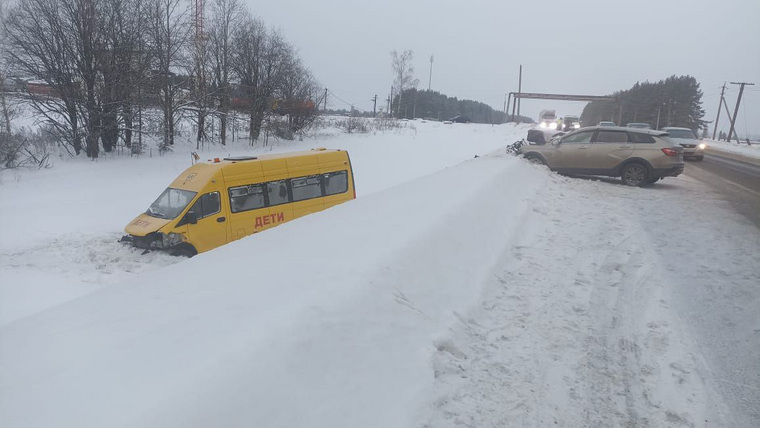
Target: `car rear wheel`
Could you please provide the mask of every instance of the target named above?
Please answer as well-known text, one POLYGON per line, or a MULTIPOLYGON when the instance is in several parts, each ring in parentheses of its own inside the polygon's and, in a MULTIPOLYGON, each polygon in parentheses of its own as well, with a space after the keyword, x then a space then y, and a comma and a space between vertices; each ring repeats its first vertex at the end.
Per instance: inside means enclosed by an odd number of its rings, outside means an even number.
POLYGON ((631 163, 623 168, 621 172, 621 176, 623 183, 629 186, 640 186, 648 183, 649 177, 648 171, 645 165, 638 163, 631 163))
POLYGON ((696 157, 696 160, 699 161, 703 161, 704 159, 704 157, 702 156, 696 157))

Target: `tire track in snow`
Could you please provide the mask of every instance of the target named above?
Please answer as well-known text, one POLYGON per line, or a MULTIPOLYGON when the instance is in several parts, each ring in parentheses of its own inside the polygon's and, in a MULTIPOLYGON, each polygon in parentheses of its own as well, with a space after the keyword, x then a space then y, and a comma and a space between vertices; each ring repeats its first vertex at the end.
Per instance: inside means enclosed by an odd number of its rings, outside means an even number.
POLYGON ((436 397, 421 427, 470 426, 695 426, 706 420, 720 424, 720 419, 708 418, 706 388, 699 377, 692 375, 696 364, 689 341, 681 338, 679 318, 670 312, 666 282, 653 275, 662 268, 639 223, 630 218, 630 206, 638 203, 630 188, 553 176, 551 184, 536 195, 533 208, 535 216, 524 225, 522 236, 504 251, 503 263, 478 306, 451 330, 450 343, 459 353, 439 352, 433 356, 436 397))

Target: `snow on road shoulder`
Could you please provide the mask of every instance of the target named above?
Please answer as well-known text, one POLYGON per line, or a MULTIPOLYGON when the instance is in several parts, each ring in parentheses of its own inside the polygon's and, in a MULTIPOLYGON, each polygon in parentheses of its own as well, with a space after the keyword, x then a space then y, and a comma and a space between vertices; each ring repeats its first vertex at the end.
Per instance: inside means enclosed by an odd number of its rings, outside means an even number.
POLYGON ((760 142, 754 142, 750 145, 743 143, 737 143, 733 141, 728 142, 724 141, 710 140, 704 140, 708 145, 707 154, 712 150, 719 152, 726 152, 740 155, 758 160, 760 160, 760 142))
POLYGON ((419 413, 432 385, 431 354, 442 345, 449 325, 478 298, 485 277, 528 212, 534 192, 547 180, 545 175, 513 158, 483 157, 400 186, 286 224, 157 271, 146 274, 7 325, 0 330, 0 388, 5 396, 0 405, 0 419, 18 427, 61 425, 92 426, 240 426, 254 421, 261 426, 387 427, 408 425, 419 413))
MULTIPOLYGON (((477 308, 462 314, 445 347, 440 348, 434 359, 436 391, 420 423, 427 427, 480 426, 748 426, 747 409, 729 408, 722 397, 725 369, 711 372, 704 367, 710 359, 705 344, 698 342, 688 314, 680 305, 684 288, 696 294, 701 287, 724 280, 721 273, 700 268, 701 280, 679 275, 677 267, 691 264, 719 266, 735 256, 733 248, 719 247, 710 252, 699 250, 710 243, 699 242, 701 228, 717 228, 710 215, 699 216, 701 223, 687 233, 678 225, 691 205, 689 199, 697 189, 671 179, 648 189, 634 189, 605 181, 570 179, 551 174, 552 179, 537 197, 529 220, 508 247, 477 308), (710 253, 711 261, 697 256, 710 253)), ((750 248, 757 231, 741 230, 749 239, 740 248, 750 248)), ((746 266, 748 278, 760 278, 756 267, 746 266)), ((744 395, 748 407, 758 399, 744 395)), ((714 214, 727 215, 724 207, 714 214)), ((744 225, 731 223, 736 231, 744 225)), ((750 352, 743 343, 740 352, 750 352)), ((747 281, 742 292, 751 287, 747 281)))

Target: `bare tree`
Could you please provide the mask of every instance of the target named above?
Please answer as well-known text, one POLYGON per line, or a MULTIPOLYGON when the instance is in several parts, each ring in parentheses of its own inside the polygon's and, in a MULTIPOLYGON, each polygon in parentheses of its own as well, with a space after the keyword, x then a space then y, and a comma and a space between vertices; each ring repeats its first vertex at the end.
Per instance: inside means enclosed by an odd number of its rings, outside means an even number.
POLYGON ((316 106, 321 100, 321 87, 312 74, 302 63, 300 59, 291 51, 276 92, 279 106, 278 110, 287 116, 289 134, 298 133, 311 125, 316 118, 316 106))
POLYGON ((196 8, 205 8, 205 2, 201 1, 194 1, 193 14, 192 18, 193 28, 193 41, 191 50, 192 60, 192 68, 190 69, 192 93, 192 98, 189 104, 193 106, 191 109, 195 114, 197 128, 196 139, 196 148, 199 148, 208 138, 206 131, 206 119, 210 114, 210 112, 213 107, 210 102, 209 95, 208 72, 209 64, 208 59, 209 45, 203 26, 203 21, 199 18, 205 14, 205 10, 199 10, 196 8))
POLYGON ((184 50, 189 40, 188 9, 181 7, 182 0, 152 0, 149 12, 149 33, 151 49, 154 53, 153 58, 154 64, 153 68, 159 92, 159 100, 163 113, 163 138, 161 148, 166 150, 173 146, 175 133, 174 129, 178 111, 178 99, 181 92, 175 72, 182 64, 184 60, 184 50))
POLYGON ((6 11, 5 0, 0 0, 0 108, 2 116, 0 116, 0 132, 4 131, 9 135, 11 132, 11 112, 5 92, 6 92, 6 78, 7 74, 6 49, 5 42, 6 40, 4 28, 5 16, 6 11))
POLYGON ((99 43, 96 50, 98 58, 99 71, 102 77, 102 83, 99 93, 102 111, 102 125, 101 138, 104 150, 109 153, 117 143, 120 133, 119 122, 123 123, 125 145, 131 148, 133 128, 133 107, 140 92, 138 86, 144 82, 147 69, 140 28, 143 12, 143 0, 102 0, 99 43))
POLYGON ((211 68, 212 84, 216 89, 219 104, 220 132, 221 144, 226 145, 228 116, 230 109, 230 81, 232 73, 233 47, 233 34, 234 30, 244 18, 244 10, 239 0, 215 0, 212 6, 211 26, 209 33, 209 57, 211 68))
MULTIPOLYGON (((394 86, 397 90, 399 95, 404 94, 405 90, 415 88, 419 84, 419 80, 414 78, 414 68, 412 64, 413 58, 413 51, 409 50, 405 50, 401 55, 395 50, 391 51, 392 62, 392 66, 394 74, 394 86)), ((397 110, 397 117, 399 113, 401 106, 403 100, 399 99, 397 110)))
POLYGON ((74 61, 73 69, 76 82, 81 85, 78 98, 83 101, 84 110, 82 115, 86 129, 85 136, 87 157, 97 158, 99 154, 99 142, 101 126, 101 120, 99 102, 96 92, 99 75, 96 50, 99 43, 99 35, 98 30, 100 26, 98 20, 99 10, 101 3, 95 0, 59 0, 60 12, 63 18, 64 31, 69 37, 70 43, 66 46, 70 51, 69 55, 74 61))
POLYGON ((46 89, 41 93, 29 93, 32 108, 50 125, 50 131, 74 150, 75 155, 82 151, 82 136, 79 106, 80 94, 76 65, 75 50, 70 47, 75 44, 61 4, 58 0, 26 0, 16 4, 8 13, 5 24, 6 40, 9 47, 8 56, 18 74, 32 76, 42 81, 46 89))
POLYGON ((263 22, 246 14, 243 22, 234 33, 234 42, 235 48, 233 52, 232 65, 240 83, 240 87, 248 102, 246 106, 249 112, 250 120, 249 125, 251 142, 259 137, 260 124, 263 118, 259 116, 259 98, 261 91, 261 71, 267 36, 267 31, 263 22))

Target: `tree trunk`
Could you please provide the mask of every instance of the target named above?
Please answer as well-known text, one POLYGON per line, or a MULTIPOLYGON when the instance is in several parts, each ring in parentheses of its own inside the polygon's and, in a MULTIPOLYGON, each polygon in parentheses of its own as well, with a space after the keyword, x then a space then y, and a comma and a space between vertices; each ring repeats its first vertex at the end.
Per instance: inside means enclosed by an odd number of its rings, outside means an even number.
POLYGON ((221 111, 220 120, 220 137, 222 145, 226 145, 227 125, 227 115, 229 111, 228 106, 228 98, 226 94, 223 94, 220 101, 220 113, 221 111))
POLYGON ((133 113, 131 104, 126 104, 123 108, 123 114, 122 112, 124 122, 125 130, 124 134, 125 144, 126 147, 131 148, 133 120, 133 113))
POLYGON ((254 137, 253 133, 254 127, 254 123, 256 123, 256 109, 252 108, 251 109, 251 119, 249 124, 248 125, 248 138, 251 142, 251 145, 253 145, 253 141, 258 139, 259 138, 259 134, 258 134, 254 137))
POLYGON ((100 115, 96 103, 94 89, 94 85, 88 85, 87 92, 87 101, 86 108, 88 117, 87 120, 87 127, 86 144, 87 156, 94 159, 98 157, 99 153, 99 138, 101 122, 100 121, 100 115))
POLYGON ((71 129, 72 133, 71 138, 72 139, 71 143, 76 155, 80 154, 82 150, 81 136, 80 135, 78 125, 78 119, 77 115, 76 106, 73 101, 69 100, 66 104, 67 108, 69 124, 71 125, 71 129))
POLYGON ((5 131, 9 134, 11 133, 10 120, 10 113, 7 105, 5 93, 4 88, 5 88, 3 75, 0 73, 0 104, 2 108, 2 112, 5 126, 5 131))
POLYGON ((102 123, 102 133, 101 137, 103 146, 105 152, 111 152, 118 142, 118 137, 119 133, 118 128, 118 123, 117 112, 111 107, 104 108, 102 123))
POLYGON ((203 110, 203 106, 199 106, 198 117, 197 122, 197 132, 196 149, 200 148, 201 141, 204 139, 205 129, 205 113, 203 110))

